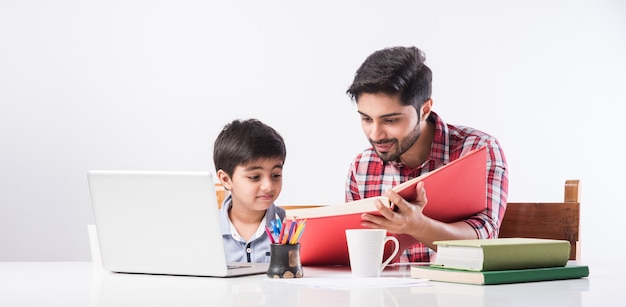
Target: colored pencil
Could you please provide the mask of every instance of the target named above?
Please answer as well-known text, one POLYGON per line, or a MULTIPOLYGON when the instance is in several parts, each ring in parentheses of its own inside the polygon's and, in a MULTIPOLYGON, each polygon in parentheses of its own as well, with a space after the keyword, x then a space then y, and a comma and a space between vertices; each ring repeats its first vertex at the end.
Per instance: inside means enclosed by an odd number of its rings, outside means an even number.
POLYGON ((272 233, 267 226, 265 226, 265 230, 272 244, 275 244, 275 241, 272 233))

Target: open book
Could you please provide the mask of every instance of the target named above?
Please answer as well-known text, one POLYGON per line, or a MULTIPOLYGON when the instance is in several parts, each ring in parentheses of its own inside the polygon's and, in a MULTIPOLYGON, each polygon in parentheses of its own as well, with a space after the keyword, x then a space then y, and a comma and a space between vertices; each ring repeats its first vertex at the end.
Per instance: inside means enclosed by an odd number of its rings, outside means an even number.
MULTIPOLYGON (((423 212, 428 217, 445 222, 457 222, 482 211, 486 208, 486 178, 487 174, 486 163, 486 147, 480 147, 442 167, 398 185, 392 189, 399 193, 405 200, 414 201, 417 195, 415 185, 423 180, 428 202, 423 212)), ((300 257, 303 265, 349 265, 349 260, 347 246, 344 229, 364 228, 360 225, 362 213, 378 213, 373 202, 378 198, 385 204, 389 206, 389 201, 384 195, 341 204, 325 205, 313 208, 291 209, 286 211, 286 216, 292 216, 298 219, 307 219, 307 226, 300 239, 301 246, 300 257)))

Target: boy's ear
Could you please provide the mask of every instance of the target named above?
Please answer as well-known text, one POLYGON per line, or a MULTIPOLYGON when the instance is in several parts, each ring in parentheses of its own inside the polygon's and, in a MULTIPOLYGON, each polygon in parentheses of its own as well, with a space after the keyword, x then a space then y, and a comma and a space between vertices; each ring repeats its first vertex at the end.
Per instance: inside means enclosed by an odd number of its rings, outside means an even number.
POLYGON ((221 169, 220 168, 217 172, 217 177, 220 182, 225 189, 230 191, 232 186, 231 180, 229 175, 221 169))

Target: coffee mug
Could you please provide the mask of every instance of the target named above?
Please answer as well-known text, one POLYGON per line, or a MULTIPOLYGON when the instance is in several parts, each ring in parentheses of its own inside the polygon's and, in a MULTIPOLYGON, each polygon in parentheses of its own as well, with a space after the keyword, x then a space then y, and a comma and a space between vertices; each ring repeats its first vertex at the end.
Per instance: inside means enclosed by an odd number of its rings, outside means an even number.
POLYGON ((399 242, 394 236, 387 236, 386 230, 382 229, 346 229, 345 231, 348 248, 351 271, 353 277, 379 277, 382 271, 397 254, 399 250, 399 242), (394 250, 388 258, 383 260, 384 247, 388 241, 392 241, 394 245, 394 250))

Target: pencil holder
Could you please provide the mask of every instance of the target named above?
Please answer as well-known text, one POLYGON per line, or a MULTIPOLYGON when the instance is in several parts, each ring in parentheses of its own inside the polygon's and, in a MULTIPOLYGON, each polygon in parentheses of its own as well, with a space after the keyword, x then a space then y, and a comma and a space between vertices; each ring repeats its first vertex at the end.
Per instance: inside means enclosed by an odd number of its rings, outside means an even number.
POLYGON ((300 257, 300 243, 294 244, 271 244, 270 249, 270 264, 266 275, 271 278, 298 278, 303 277, 303 272, 300 257))

